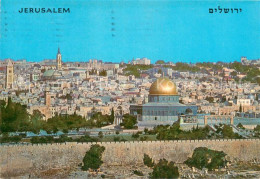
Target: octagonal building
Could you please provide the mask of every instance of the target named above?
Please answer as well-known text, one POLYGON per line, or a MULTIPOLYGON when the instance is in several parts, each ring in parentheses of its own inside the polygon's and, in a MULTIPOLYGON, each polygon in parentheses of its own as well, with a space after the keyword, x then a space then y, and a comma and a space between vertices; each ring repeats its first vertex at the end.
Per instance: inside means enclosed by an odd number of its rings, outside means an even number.
POLYGON ((164 77, 165 78, 158 78, 151 86, 149 92, 148 99, 148 103, 140 105, 130 105, 130 114, 137 116, 138 122, 138 128, 152 128, 158 125, 170 125, 177 121, 180 116, 187 115, 193 115, 193 116, 197 114, 197 106, 193 105, 186 105, 179 103, 179 97, 177 88, 175 83, 168 78, 164 77))

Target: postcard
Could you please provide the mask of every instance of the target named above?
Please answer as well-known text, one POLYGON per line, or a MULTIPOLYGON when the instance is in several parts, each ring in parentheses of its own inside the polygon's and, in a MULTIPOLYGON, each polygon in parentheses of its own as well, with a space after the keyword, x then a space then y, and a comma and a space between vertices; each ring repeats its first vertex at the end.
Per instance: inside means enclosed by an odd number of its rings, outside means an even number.
POLYGON ((0 178, 147 178, 260 178, 260 0, 254 0, 106 0, 0 0, 0 178))

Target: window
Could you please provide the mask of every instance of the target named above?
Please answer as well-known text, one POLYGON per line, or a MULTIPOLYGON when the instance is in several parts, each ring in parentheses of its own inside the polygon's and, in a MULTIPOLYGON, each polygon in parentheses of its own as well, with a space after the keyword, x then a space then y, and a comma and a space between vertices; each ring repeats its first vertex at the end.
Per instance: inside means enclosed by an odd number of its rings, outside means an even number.
POLYGON ((155 120, 157 120, 157 117, 155 117, 155 120))

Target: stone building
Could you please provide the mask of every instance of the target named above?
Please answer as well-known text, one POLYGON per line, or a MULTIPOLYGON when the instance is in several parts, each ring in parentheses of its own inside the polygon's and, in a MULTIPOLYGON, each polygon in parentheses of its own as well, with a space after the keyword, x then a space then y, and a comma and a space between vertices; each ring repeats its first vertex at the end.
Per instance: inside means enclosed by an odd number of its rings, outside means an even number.
POLYGON ((114 116, 115 114, 114 123, 116 125, 120 125, 121 122, 122 124, 123 115, 123 111, 122 106, 118 106, 115 111, 115 112, 114 116))
POLYGON ((57 66, 57 70, 61 70, 62 66, 62 57, 60 52, 60 48, 58 48, 58 52, 56 58, 57 66))
POLYGON ((4 86, 8 89, 13 88, 14 76, 14 69, 13 64, 10 59, 9 61, 8 59, 8 62, 6 68, 6 86, 4 86))
POLYGON ((130 105, 130 114, 137 116, 138 120, 138 128, 151 128, 158 125, 170 125, 177 121, 180 115, 184 115, 186 114, 193 115, 197 115, 197 106, 193 105, 186 105, 179 103, 179 96, 177 90, 176 84, 172 81, 165 77, 163 78, 158 78, 151 86, 149 92, 148 99, 148 103, 140 105, 130 105))

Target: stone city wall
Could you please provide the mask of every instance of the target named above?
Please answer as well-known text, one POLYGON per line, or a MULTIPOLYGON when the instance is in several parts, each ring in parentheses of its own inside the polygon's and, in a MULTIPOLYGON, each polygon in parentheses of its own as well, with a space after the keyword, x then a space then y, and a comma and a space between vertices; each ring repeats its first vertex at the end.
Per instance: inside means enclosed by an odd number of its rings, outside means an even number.
MULTIPOLYGON (((205 147, 216 150, 223 151, 228 155, 231 161, 235 160, 244 161, 260 161, 260 139, 239 139, 227 140, 190 140, 168 141, 148 141, 140 142, 142 141, 128 142, 97 142, 98 144, 106 147, 103 157, 104 165, 133 165, 142 163, 144 152, 150 156, 155 160, 158 160, 162 158, 179 163, 183 162, 192 155, 194 149, 198 147, 205 147)), ((7 174, 18 173, 26 174, 27 173, 54 169, 69 168, 76 167, 81 163, 86 151, 90 148, 91 145, 96 143, 82 143, 71 142, 67 143, 58 144, 8 145, 0 145, 0 176, 6 176, 7 174)))

